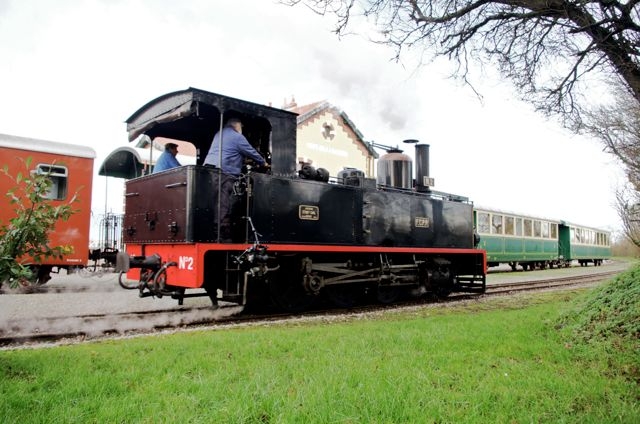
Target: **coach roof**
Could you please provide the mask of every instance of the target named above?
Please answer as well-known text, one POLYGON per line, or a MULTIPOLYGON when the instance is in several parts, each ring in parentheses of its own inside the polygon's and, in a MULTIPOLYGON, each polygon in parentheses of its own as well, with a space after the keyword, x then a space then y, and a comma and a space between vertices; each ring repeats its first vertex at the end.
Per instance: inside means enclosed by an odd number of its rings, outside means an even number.
POLYGON ((4 134, 0 134, 0 147, 39 152, 58 154, 77 157, 88 158, 92 159, 96 157, 96 153, 94 149, 87 146, 30 138, 4 134))

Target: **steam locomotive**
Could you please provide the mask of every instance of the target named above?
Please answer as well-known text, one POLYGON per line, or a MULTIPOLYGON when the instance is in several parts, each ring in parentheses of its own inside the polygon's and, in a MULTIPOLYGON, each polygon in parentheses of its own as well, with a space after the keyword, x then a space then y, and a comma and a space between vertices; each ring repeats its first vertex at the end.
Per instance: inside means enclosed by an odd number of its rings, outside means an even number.
POLYGON ((377 179, 366 178, 362 171, 348 167, 332 180, 325 170, 306 166, 300 169, 296 162, 296 113, 193 88, 162 95, 144 105, 126 121, 130 141, 146 134, 151 140, 160 137, 191 142, 198 151, 197 163, 127 180, 125 188, 125 211, 122 233, 127 251, 118 253, 116 269, 123 287, 138 290, 141 297, 173 297, 181 304, 186 297, 208 296, 215 306, 220 300, 246 305, 273 305, 293 311, 307 308, 319 298, 329 299, 339 306, 349 306, 367 297, 387 304, 408 293, 419 294, 430 292, 442 297, 454 292, 484 292, 486 280, 486 252, 475 247, 473 205, 464 197, 435 191, 429 186, 429 145, 416 144, 416 179, 412 180, 412 162, 398 151, 392 150, 378 160, 377 179), (231 240, 221 235, 220 192, 225 176, 220 169, 202 164, 215 133, 232 117, 242 119, 244 136, 270 163, 269 171, 248 165, 245 173, 234 181, 231 240))

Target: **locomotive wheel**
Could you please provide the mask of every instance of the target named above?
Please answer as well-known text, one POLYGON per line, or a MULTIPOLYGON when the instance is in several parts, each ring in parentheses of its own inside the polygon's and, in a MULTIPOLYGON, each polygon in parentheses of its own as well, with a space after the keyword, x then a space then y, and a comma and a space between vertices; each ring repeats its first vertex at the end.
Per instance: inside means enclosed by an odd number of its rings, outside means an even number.
POLYGON ((379 303, 386 304, 390 304, 397 301, 400 297, 402 293, 398 287, 388 286, 380 286, 380 284, 377 288, 376 298, 379 303))
POLYGON ((284 275, 279 273, 279 275, 269 281, 269 292, 274 303, 279 307, 289 312, 301 312, 309 309, 315 301, 315 296, 310 295, 306 292, 301 284, 296 283, 294 279, 284 277, 284 275))
POLYGON ((335 285, 326 287, 325 292, 329 301, 339 308, 350 308, 362 302, 365 296, 364 290, 361 286, 350 284, 346 285, 335 285))
POLYGON ((448 285, 439 285, 435 290, 434 292, 437 297, 441 299, 444 299, 448 297, 452 292, 452 287, 448 285))
POLYGON ((317 296, 311 295, 304 289, 300 259, 298 255, 280 257, 280 267, 279 271, 273 273, 269 273, 267 280, 268 291, 272 301, 278 307, 286 311, 295 313, 304 311, 310 309, 315 302, 317 296))

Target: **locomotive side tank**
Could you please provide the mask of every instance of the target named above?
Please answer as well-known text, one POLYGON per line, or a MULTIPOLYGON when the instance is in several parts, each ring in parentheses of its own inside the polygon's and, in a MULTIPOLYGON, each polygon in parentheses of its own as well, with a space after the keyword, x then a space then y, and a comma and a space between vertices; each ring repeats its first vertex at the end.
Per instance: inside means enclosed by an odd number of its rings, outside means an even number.
POLYGON ((423 293, 430 290, 444 296, 453 291, 484 291, 486 260, 484 251, 473 248, 473 205, 464 197, 432 192, 419 192, 404 184, 400 187, 377 184, 354 169, 344 173, 338 183, 328 183, 326 178, 309 179, 309 169, 299 175, 295 172, 296 114, 192 88, 163 96, 145 105, 127 121, 131 140, 141 134, 191 141, 200 153, 197 163, 130 180, 126 184, 124 235, 128 253, 119 256, 118 269, 128 276, 120 282, 125 288, 137 288, 142 296, 171 296, 180 300, 195 294, 185 292, 189 288, 204 288, 215 305, 218 300, 263 304, 271 302, 290 310, 301 309, 325 295, 341 306, 349 306, 364 296, 373 295, 385 303, 408 291, 423 293), (219 232, 219 189, 221 179, 228 178, 219 169, 201 165, 214 133, 231 116, 241 118, 248 141, 264 156, 271 159, 271 173, 261 173, 252 168, 235 180, 231 241, 221 239, 219 232))

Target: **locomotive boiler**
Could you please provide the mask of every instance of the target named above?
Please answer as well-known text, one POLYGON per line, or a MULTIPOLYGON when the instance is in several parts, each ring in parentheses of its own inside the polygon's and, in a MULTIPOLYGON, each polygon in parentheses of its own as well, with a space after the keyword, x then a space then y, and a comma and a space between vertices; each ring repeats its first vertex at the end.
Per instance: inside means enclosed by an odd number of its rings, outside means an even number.
POLYGON ((339 306, 349 306, 368 296, 382 302, 392 302, 402 295, 431 292, 443 297, 454 291, 483 292, 485 287, 486 254, 474 246, 473 206, 467 198, 431 190, 428 172, 428 146, 418 144, 416 148, 417 174, 414 183, 406 163, 396 160, 398 152, 391 152, 379 159, 377 180, 365 177, 363 172, 349 167, 332 179, 321 169, 296 169, 296 114, 283 110, 193 88, 163 95, 145 105, 126 120, 130 141, 144 134, 152 139, 161 137, 191 142, 199 153, 195 164, 132 179, 126 182, 123 232, 127 250, 119 255, 117 267, 122 286, 139 290, 140 296, 170 296, 182 303, 185 297, 208 295, 215 305, 219 300, 252 305, 274 304, 289 310, 302 310, 318 299, 329 299, 339 306), (227 177, 218 168, 202 165, 214 135, 230 117, 240 118, 244 124, 243 133, 249 141, 271 164, 268 172, 249 165, 246 172, 234 181, 231 240, 221 235, 220 197, 222 181, 227 177))

